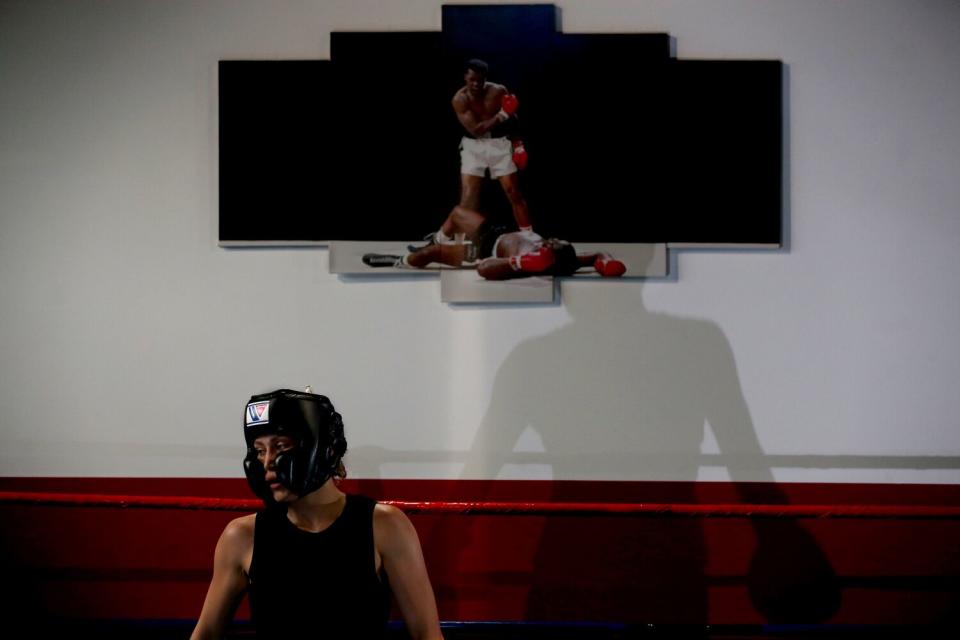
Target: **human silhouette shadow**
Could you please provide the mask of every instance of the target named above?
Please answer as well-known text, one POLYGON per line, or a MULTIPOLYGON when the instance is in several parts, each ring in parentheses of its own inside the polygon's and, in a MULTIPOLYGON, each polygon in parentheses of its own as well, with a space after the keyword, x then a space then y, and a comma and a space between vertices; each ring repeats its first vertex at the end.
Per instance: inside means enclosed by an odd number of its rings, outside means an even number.
MULTIPOLYGON (((666 492, 659 501, 697 502, 694 489, 706 427, 711 428, 722 456, 732 457, 728 471, 741 500, 748 502, 787 503, 767 466, 743 395, 731 346, 720 327, 711 321, 648 311, 643 305, 639 283, 619 283, 566 287, 563 300, 572 320, 554 331, 522 343, 509 353, 497 372, 491 399, 472 443, 462 478, 495 479, 514 458, 518 441, 543 443, 538 460, 550 467, 554 479, 595 481, 615 479, 671 482, 667 484, 642 482, 622 484, 617 500, 656 501, 658 486, 666 492)), ((703 624, 712 619, 708 609, 707 550, 702 519, 667 516, 610 519, 560 516, 546 519, 535 554, 526 609, 527 620, 571 620, 703 624)), ((751 519, 744 529, 755 534, 755 552, 745 581, 755 610, 767 621, 814 623, 826 620, 839 608, 840 594, 833 570, 812 536, 794 520, 751 519)), ((591 501, 595 483, 554 482, 543 499, 558 501, 591 501)), ((446 538, 461 551, 449 550, 454 560, 472 540, 469 524, 462 524, 457 535, 446 538)))

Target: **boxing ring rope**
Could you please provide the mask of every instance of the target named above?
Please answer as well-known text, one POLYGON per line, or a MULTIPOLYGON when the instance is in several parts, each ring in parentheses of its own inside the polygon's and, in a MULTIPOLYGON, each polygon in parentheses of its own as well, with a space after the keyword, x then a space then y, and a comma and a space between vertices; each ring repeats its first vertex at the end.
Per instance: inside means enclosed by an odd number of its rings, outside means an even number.
MULTIPOLYGON (((909 519, 960 519, 960 506, 874 505, 816 505, 640 503, 540 502, 467 501, 463 502, 382 500, 383 504, 393 505, 409 514, 434 515, 511 516, 597 516, 618 517, 663 516, 724 518, 909 519)), ((165 509, 231 511, 255 511, 263 507, 259 499, 218 498, 206 497, 20 492, 0 491, 0 504, 71 507, 138 509, 165 509)))

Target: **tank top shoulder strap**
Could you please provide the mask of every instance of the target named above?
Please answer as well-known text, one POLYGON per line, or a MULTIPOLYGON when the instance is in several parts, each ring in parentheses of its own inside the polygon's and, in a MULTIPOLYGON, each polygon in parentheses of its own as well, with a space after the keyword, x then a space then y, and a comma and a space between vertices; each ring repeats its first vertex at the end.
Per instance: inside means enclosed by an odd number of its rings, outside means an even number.
POLYGON ((347 509, 351 512, 351 517, 357 518, 361 518, 372 521, 372 515, 376 504, 376 500, 362 495, 348 494, 347 499, 347 509))
POLYGON ((347 502, 342 517, 345 521, 340 531, 348 535, 353 539, 349 542, 365 553, 369 553, 371 558, 374 550, 373 515, 376 501, 365 496, 349 494, 347 498, 347 502))

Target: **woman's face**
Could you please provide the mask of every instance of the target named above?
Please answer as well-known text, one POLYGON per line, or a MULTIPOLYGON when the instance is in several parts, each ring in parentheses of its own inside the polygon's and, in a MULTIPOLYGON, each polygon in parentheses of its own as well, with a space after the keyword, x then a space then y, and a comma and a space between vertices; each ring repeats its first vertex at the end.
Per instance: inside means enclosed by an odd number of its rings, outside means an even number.
POLYGON ((276 471, 275 461, 279 454, 293 449, 295 445, 294 439, 286 435, 272 434, 256 438, 254 442, 254 448, 258 460, 263 466, 265 470, 265 479, 271 491, 273 499, 278 502, 289 502, 297 499, 297 495, 280 483, 276 471))

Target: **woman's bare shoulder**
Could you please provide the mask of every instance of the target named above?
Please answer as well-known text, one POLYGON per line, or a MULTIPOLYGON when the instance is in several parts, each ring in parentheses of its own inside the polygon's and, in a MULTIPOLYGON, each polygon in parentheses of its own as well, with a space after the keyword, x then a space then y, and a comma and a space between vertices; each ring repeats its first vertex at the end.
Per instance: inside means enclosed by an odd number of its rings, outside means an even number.
POLYGON ((374 507, 374 521, 389 524, 394 523, 399 520, 403 520, 407 519, 406 513, 393 505, 377 502, 374 507))
POLYGON ((419 544, 416 531, 407 515, 395 506, 378 503, 375 507, 373 517, 374 536, 376 545, 381 551, 401 548, 412 543, 419 544))
POLYGON ((253 544, 255 526, 256 514, 249 514, 231 520, 225 527, 220 539, 222 543, 231 548, 242 550, 253 544))

